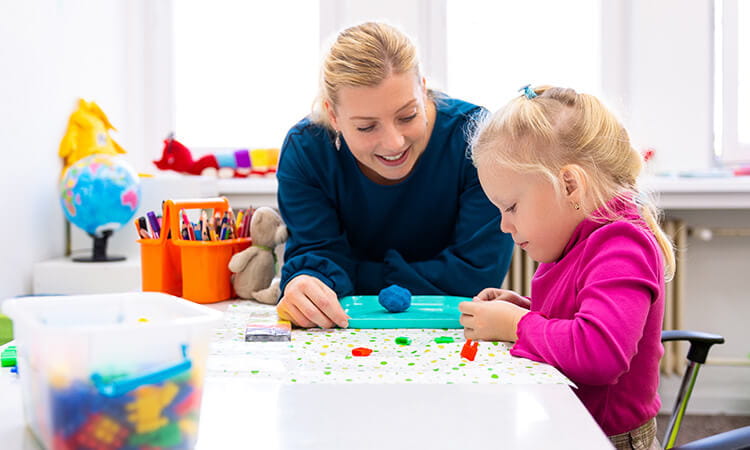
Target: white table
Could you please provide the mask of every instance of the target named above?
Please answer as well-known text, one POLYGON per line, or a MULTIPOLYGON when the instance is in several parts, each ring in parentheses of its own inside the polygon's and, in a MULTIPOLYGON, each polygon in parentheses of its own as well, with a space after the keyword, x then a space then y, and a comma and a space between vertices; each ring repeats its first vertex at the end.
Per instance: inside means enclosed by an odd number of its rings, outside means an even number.
MULTIPOLYGON (((560 384, 475 385, 471 384, 440 385, 436 384, 298 384, 251 382, 242 379, 209 377, 205 387, 197 449, 257 448, 266 450, 281 449, 433 449, 478 448, 536 449, 550 448, 578 450, 611 448, 607 439, 568 386, 560 384)), ((24 423, 21 396, 18 380, 4 372, 0 379, 0 441, 5 449, 40 449, 24 423)))
MULTIPOLYGON (((509 356, 506 344, 481 343, 476 359, 472 363, 457 356, 463 343, 458 330, 294 330, 292 343, 244 343, 238 326, 267 319, 274 309, 261 304, 223 302, 212 307, 225 311, 225 323, 217 328, 208 362, 197 449, 261 448, 266 449, 453 449, 457 448, 560 449, 604 449, 612 446, 561 375, 552 367, 509 356), (374 351, 375 358, 353 358, 345 353, 365 340, 374 351), (411 346, 397 346, 392 339, 395 335, 411 336, 411 346), (448 335, 457 338, 453 344, 435 344, 434 337, 448 335)), ((3 449, 38 449, 36 441, 24 425, 19 380, 5 368, 0 375, 0 439, 3 449)))
POLYGON ((209 379, 205 392, 197 449, 257 448, 262 449, 460 449, 504 448, 509 449, 602 449, 611 448, 608 440, 568 386, 560 384, 483 385, 465 384, 442 385, 432 384, 316 384, 244 383, 238 380, 209 379))

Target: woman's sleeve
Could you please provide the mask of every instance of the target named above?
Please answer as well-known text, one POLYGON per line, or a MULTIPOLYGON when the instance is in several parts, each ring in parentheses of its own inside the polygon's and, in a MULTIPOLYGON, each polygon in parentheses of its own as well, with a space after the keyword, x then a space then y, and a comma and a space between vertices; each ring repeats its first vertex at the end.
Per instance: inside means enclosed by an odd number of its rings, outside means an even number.
MULTIPOLYGON (((302 148, 295 136, 290 134, 286 139, 282 147, 277 177, 278 181, 278 201, 280 213, 289 231, 289 237, 285 247, 285 259, 281 274, 281 289, 283 293, 287 283, 297 275, 306 274, 318 278, 336 292, 339 297, 353 294, 353 284, 350 274, 354 269, 350 248, 338 219, 334 203, 324 191, 309 162, 300 160, 315 149, 302 148)), ((317 174, 320 178, 326 174, 317 174)))
POLYGON ((576 301, 580 306, 572 319, 566 320, 546 317, 538 312, 530 312, 519 321, 517 333, 519 338, 511 351, 513 355, 547 363, 556 367, 574 382, 592 385, 604 385, 613 383, 628 370, 644 332, 644 327, 653 302, 660 293, 660 272, 656 268, 662 263, 641 232, 628 231, 624 227, 612 227, 608 232, 597 235, 597 245, 589 246, 581 260, 578 297, 568 301, 576 301))
POLYGON ((381 285, 395 284, 407 287, 414 292, 425 295, 444 295, 473 296, 486 287, 501 285, 509 266, 514 243, 510 236, 500 231, 500 214, 487 198, 479 183, 475 168, 468 163, 464 169, 466 173, 459 198, 459 208, 452 242, 433 259, 413 262, 407 262, 400 253, 393 249, 386 251, 383 263, 365 262, 358 263, 356 278, 366 285, 366 281, 383 280, 381 285))

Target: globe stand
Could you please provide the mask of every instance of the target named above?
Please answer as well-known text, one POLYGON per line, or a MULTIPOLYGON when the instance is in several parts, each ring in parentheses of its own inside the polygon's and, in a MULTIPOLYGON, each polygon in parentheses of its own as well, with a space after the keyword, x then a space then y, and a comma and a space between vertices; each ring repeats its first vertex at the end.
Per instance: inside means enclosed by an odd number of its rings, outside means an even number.
POLYGON ((112 236, 113 230, 104 230, 101 237, 89 234, 94 239, 94 244, 92 256, 88 257, 86 256, 74 257, 72 261, 79 262, 109 262, 122 261, 127 258, 123 256, 107 256, 106 251, 108 237, 112 236))

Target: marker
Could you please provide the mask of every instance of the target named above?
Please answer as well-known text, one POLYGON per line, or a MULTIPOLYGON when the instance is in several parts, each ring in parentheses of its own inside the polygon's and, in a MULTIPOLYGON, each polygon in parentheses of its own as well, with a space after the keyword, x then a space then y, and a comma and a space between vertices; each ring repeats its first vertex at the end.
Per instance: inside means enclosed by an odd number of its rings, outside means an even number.
POLYGON ((152 233, 154 239, 158 239, 160 235, 160 231, 161 231, 157 218, 154 212, 150 211, 146 213, 149 223, 151 227, 152 233))
POLYGON ((200 221, 199 219, 200 226, 201 240, 206 241, 210 239, 208 227, 208 218, 206 210, 201 210, 200 221))
POLYGON ((226 229, 228 225, 228 214, 229 213, 225 212, 220 222, 221 224, 222 225, 217 225, 219 229, 218 233, 219 239, 220 240, 224 240, 226 237, 226 229))
POLYGON ((243 222, 244 220, 243 227, 243 231, 244 237, 252 237, 250 233, 250 224, 254 213, 254 209, 251 207, 246 211, 248 212, 244 215, 243 222))
POLYGON ((148 225, 145 217, 141 215, 138 219, 139 229, 140 229, 139 234, 143 234, 144 231, 146 235, 146 239, 151 239, 152 237, 149 232, 148 229, 148 225))
MULTIPOLYGON (((139 220, 135 220, 135 225, 137 232, 139 238, 143 238, 143 231, 140 226, 139 220)), ((148 234, 146 231, 146 238, 148 238, 148 234)))
POLYGON ((182 219, 184 223, 187 230, 188 238, 186 238, 190 240, 194 240, 196 239, 193 228, 192 224, 189 219, 184 209, 181 209, 181 211, 182 219))

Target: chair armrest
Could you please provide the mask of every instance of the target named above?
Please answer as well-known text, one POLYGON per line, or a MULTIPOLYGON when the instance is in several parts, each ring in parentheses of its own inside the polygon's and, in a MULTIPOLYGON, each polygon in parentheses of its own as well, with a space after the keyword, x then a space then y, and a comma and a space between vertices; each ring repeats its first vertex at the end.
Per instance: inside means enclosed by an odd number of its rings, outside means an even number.
POLYGON ((664 330, 661 338, 662 342, 675 341, 686 341, 690 342, 690 348, 686 357, 691 361, 705 365, 708 353, 712 345, 717 344, 721 344, 725 342, 724 336, 702 332, 678 330, 664 330))
POLYGON ((737 450, 750 448, 750 425, 742 428, 737 429, 721 433, 694 441, 678 447, 673 447, 672 450, 737 450))

